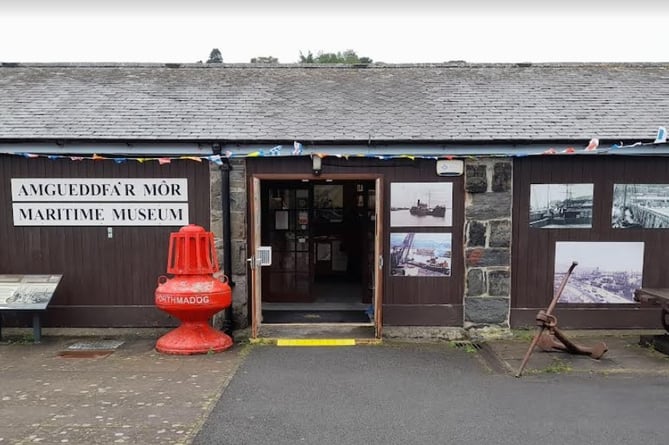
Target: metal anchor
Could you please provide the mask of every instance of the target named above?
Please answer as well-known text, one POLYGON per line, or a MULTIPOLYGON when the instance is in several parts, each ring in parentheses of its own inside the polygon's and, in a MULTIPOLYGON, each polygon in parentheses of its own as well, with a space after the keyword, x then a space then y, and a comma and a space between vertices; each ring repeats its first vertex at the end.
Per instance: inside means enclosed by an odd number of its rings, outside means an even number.
POLYGON ((551 314, 555 307, 564 289, 571 274, 578 263, 574 261, 562 281, 548 308, 537 312, 536 321, 539 328, 532 341, 529 348, 524 357, 519 369, 516 374, 516 377, 520 377, 535 347, 538 346, 545 351, 552 351, 557 350, 579 355, 587 355, 594 359, 599 359, 606 353, 608 349, 605 343, 601 342, 591 347, 586 347, 573 342, 567 338, 564 334, 557 326, 557 318, 551 314))

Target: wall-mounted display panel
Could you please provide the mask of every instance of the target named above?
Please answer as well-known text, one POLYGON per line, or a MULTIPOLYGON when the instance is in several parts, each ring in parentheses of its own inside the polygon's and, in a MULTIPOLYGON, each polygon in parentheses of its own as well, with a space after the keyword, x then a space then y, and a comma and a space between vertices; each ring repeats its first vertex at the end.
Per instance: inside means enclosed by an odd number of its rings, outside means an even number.
POLYGON ((634 291, 642 286, 642 278, 644 251, 644 242, 556 242, 555 259, 554 289, 557 290, 572 262, 576 260, 578 264, 568 282, 558 302, 563 303, 592 303, 625 304, 634 303, 633 297, 634 291))
POLYGON ((453 195, 453 186, 451 182, 423 182, 421 183, 391 183, 390 208, 390 227, 452 227, 453 195))
POLYGON ((391 276, 434 277, 446 277, 451 275, 451 249, 452 237, 451 233, 421 233, 409 232, 407 233, 390 233, 390 239, 391 253, 390 251, 391 269, 391 276))
POLYGON ((529 221, 530 227, 547 229, 556 228, 592 228, 592 220, 593 194, 594 184, 530 184, 530 214, 529 221))
POLYGON ((611 223, 613 228, 631 229, 636 228, 669 228, 669 184, 614 184, 613 195, 612 218, 611 223))

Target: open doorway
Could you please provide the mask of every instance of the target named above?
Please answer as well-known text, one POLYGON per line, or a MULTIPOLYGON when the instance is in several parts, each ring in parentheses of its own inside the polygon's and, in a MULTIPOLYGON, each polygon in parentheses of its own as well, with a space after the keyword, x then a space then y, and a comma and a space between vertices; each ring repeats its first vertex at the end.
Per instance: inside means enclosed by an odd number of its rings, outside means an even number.
POLYGON ((374 180, 326 180, 268 180, 260 182, 261 244, 272 248, 272 265, 262 269, 261 319, 263 324, 286 323, 345 323, 374 324, 375 255, 376 211, 376 189, 374 180))

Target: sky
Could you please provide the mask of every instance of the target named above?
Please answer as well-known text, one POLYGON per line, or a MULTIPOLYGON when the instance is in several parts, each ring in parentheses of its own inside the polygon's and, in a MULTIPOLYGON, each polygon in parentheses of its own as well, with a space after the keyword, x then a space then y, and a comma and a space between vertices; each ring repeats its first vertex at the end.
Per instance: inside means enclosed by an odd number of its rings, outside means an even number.
POLYGON ((300 53, 336 52, 352 49, 360 56, 387 63, 417 63, 462 60, 473 63, 564 62, 668 62, 666 22, 669 17, 669 2, 656 0, 517 0, 513 1, 495 0, 218 0, 0 0, 0 62, 141 62, 190 63, 206 60, 212 48, 220 49, 225 63, 245 63, 258 56, 276 56, 281 63, 296 63, 300 53))
POLYGON ((556 273, 566 273, 569 266, 573 261, 578 261, 578 265, 576 271, 585 269, 589 270, 599 266, 601 271, 634 271, 639 273, 643 270, 644 242, 557 242, 555 255, 556 273))

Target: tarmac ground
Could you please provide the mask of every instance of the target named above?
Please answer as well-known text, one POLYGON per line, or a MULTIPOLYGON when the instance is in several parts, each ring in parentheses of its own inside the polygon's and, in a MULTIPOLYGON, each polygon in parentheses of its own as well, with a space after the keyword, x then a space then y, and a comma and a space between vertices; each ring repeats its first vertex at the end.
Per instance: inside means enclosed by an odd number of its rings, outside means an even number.
MULTIPOLYGON (((199 433, 199 443, 205 443, 203 425, 217 413, 215 406, 227 396, 227 387, 248 358, 262 354, 269 362, 261 362, 267 369, 253 369, 255 377, 273 381, 274 361, 279 363, 299 348, 282 349, 272 345, 254 345, 238 339, 232 349, 221 353, 187 356, 163 355, 154 350, 155 342, 162 332, 144 332, 140 334, 118 330, 83 332, 45 329, 40 344, 31 343, 30 330, 4 330, 0 351, 0 444, 49 443, 92 444, 123 443, 146 444, 191 444, 199 433)), ((431 343, 428 348, 437 355, 426 361, 465 383, 468 375, 494 376, 497 382, 541 381, 552 376, 586 376, 592 381, 620 376, 637 383, 649 378, 669 382, 669 356, 639 345, 640 335, 649 332, 585 332, 574 333, 574 341, 586 345, 605 340, 609 350, 601 360, 559 352, 548 353, 537 350, 532 354, 522 379, 515 379, 513 375, 529 345, 532 333, 528 332, 508 338, 475 343, 463 342, 431 343), (467 359, 458 361, 440 360, 453 354, 467 359)), ((423 343, 386 341, 380 345, 353 347, 372 369, 376 361, 391 360, 395 377, 416 374, 415 359, 403 361, 428 347, 423 343)), ((335 357, 334 348, 302 348, 307 382, 312 381, 308 369, 319 370, 317 359, 326 364, 328 356, 335 357)), ((415 396, 406 390, 403 399, 415 396)), ((243 367, 242 380, 249 370, 243 367)), ((232 443, 255 443, 249 442, 231 440, 232 443)), ((328 383, 315 379, 314 384, 328 383)), ((319 400, 327 405, 329 400, 319 400)))

